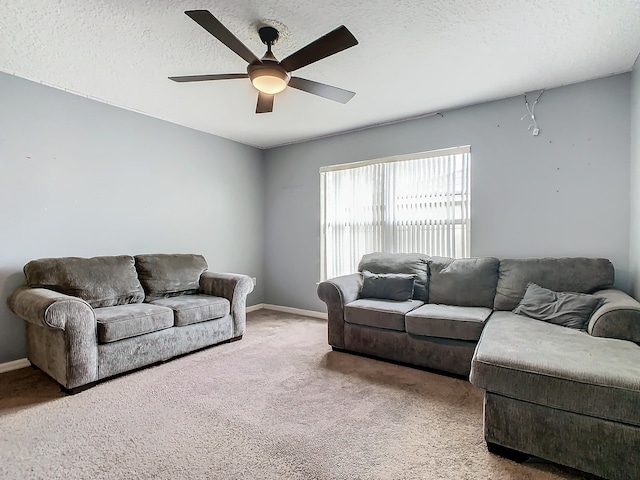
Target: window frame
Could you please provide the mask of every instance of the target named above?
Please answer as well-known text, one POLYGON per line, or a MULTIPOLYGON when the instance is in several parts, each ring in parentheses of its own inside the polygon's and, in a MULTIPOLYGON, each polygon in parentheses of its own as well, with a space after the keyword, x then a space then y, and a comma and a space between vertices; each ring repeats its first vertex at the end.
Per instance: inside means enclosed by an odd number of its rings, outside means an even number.
MULTIPOLYGON (((319 169, 320 189, 320 202, 321 206, 320 213, 320 276, 321 280, 327 280, 327 261, 326 257, 327 253, 326 228, 326 189, 324 173, 344 170, 348 170, 371 165, 382 164, 386 164, 398 162, 416 160, 425 160, 430 158, 463 154, 471 154, 471 145, 460 146, 440 149, 373 159, 334 165, 324 166, 319 169)), ((460 195, 465 194, 469 198, 468 224, 468 233, 469 237, 466 252, 467 257, 471 256, 471 242, 470 238, 471 226, 471 163, 470 160, 467 166, 468 176, 466 183, 466 192, 461 192, 460 195)), ((465 219, 454 219, 456 224, 461 224, 465 219)), ((393 226, 387 224, 387 228, 393 228, 393 226)))

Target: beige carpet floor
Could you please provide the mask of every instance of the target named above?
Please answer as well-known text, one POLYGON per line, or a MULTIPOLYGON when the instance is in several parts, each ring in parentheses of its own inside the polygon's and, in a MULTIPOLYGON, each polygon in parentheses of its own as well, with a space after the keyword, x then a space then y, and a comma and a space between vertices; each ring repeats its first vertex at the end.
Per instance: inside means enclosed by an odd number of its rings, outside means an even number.
POLYGON ((247 333, 242 341, 214 347, 107 381, 74 396, 63 396, 56 384, 40 371, 28 368, 0 375, 0 479, 473 479, 565 479, 594 478, 537 459, 520 465, 487 452, 482 436, 482 392, 463 380, 359 356, 331 351, 326 342, 326 321, 262 310, 249 314, 247 333))

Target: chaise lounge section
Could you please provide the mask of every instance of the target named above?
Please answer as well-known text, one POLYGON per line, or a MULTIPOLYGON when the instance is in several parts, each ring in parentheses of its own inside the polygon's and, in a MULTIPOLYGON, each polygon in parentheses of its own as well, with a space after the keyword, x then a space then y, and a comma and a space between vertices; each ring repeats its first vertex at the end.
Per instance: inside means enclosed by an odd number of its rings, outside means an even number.
MULTIPOLYGON (((580 331, 505 312, 496 312, 485 328, 472 363, 471 383, 485 390, 484 419, 484 436, 490 450, 520 457, 522 453, 543 458, 611 479, 637 478, 640 467, 638 448, 640 439, 640 346, 627 340, 596 337, 580 331)), ((597 319, 592 319, 591 332, 597 319)))

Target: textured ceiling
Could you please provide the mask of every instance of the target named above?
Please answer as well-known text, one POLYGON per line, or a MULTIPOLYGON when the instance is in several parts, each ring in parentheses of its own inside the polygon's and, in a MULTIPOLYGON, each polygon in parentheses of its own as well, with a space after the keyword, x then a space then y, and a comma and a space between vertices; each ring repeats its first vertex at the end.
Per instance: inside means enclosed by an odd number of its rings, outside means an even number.
POLYGON ((0 22, 0 70, 112 104, 251 145, 266 148, 520 94, 524 92, 568 84, 630 70, 640 50, 640 0, 445 0, 423 1, 397 0, 330 0, 322 2, 302 2, 298 0, 230 1, 174 0, 42 0, 38 1, 4 0, 0 22), (280 59, 344 23, 361 44, 296 71, 296 75, 358 92, 349 104, 343 105, 290 88, 275 97, 274 113, 255 115, 256 92, 247 79, 181 84, 168 80, 166 76, 217 73, 245 73, 247 64, 182 12, 194 9, 208 9, 260 58, 265 50, 256 33, 256 25, 271 20, 284 31, 273 52, 280 59))

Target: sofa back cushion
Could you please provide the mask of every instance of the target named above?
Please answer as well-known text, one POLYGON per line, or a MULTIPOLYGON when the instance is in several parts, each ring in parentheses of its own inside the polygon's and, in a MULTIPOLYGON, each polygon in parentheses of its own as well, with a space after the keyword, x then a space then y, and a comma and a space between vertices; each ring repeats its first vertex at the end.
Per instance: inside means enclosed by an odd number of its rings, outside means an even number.
POLYGON ((192 294, 198 292, 200 276, 208 267, 206 261, 202 255, 188 254, 146 254, 135 256, 135 267, 146 296, 145 301, 185 294, 192 294))
POLYGON ((424 254, 412 253, 397 253, 375 252, 376 253, 366 254, 362 257, 357 270, 361 272, 365 270, 375 274, 411 274, 415 276, 414 285, 413 298, 427 302, 429 297, 428 261, 430 257, 424 254))
POLYGON ((470 307, 493 307, 494 299, 498 277, 499 260, 493 257, 477 258, 464 258, 456 259, 445 257, 432 257, 429 263, 430 276, 429 283, 429 303, 470 307))
POLYGON ((65 294, 81 298, 95 308, 143 302, 144 298, 144 292, 138 279, 134 264, 134 259, 130 256, 101 256, 103 257, 86 258, 72 257, 39 259, 31 261, 25 265, 24 271, 28 285, 35 288, 47 288, 65 294))
POLYGON ((554 291, 581 293, 591 293, 597 290, 613 285, 614 279, 614 268, 609 260, 602 258, 590 258, 577 257, 573 258, 542 258, 520 259, 504 259, 500 261, 498 284, 494 304, 494 310, 512 310, 517 307, 524 294, 527 286, 530 282, 554 291))

